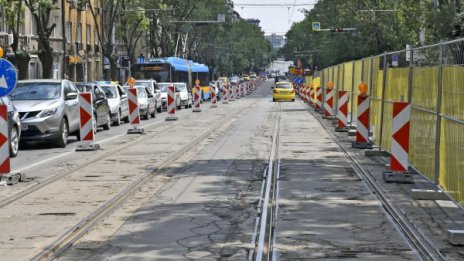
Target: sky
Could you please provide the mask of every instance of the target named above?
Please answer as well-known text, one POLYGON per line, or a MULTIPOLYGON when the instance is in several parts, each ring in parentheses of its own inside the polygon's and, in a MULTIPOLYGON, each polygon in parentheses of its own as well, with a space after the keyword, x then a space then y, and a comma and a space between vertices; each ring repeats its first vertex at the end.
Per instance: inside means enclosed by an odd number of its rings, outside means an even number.
POLYGON ((318 0, 233 0, 235 10, 239 13, 242 18, 247 19, 251 18, 260 20, 260 26, 266 35, 273 33, 280 35, 284 35, 290 28, 293 22, 298 22, 304 19, 304 15, 301 10, 304 9, 311 9, 318 0))

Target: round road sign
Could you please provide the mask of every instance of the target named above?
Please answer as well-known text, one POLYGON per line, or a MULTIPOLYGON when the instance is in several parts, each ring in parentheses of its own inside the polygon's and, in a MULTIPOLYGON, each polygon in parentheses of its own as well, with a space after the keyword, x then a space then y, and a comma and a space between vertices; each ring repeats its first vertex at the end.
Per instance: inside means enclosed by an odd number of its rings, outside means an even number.
POLYGON ((15 67, 8 60, 2 59, 0 57, 0 97, 2 97, 8 95, 16 87, 17 79, 17 72, 15 67))

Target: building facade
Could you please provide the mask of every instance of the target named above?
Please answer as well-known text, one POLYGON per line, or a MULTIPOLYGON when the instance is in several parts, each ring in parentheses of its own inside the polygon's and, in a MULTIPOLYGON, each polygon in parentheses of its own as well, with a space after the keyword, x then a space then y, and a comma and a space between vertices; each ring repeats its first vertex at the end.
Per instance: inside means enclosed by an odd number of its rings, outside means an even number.
POLYGON ((285 45, 286 41, 283 35, 278 35, 274 33, 273 34, 265 36, 266 39, 270 42, 274 49, 282 48, 285 45))

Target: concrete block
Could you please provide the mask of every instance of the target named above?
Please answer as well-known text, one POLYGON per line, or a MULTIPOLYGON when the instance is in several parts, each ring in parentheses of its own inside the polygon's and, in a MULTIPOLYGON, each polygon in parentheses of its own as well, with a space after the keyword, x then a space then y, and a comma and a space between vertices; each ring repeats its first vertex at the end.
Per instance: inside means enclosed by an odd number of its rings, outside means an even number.
POLYGON ((372 156, 389 157, 390 155, 391 154, 387 151, 382 150, 377 147, 374 146, 373 149, 369 149, 365 150, 365 156, 372 156))
POLYGON ((19 173, 7 173, 9 174, 4 174, 0 176, 0 182, 4 182, 5 183, 8 185, 12 185, 17 184, 20 180, 21 174, 19 173))
POLYGON ((410 184, 414 184, 414 179, 412 174, 408 172, 403 172, 403 173, 388 171, 384 171, 382 174, 383 180, 387 183, 395 183, 410 184))
POLYGON ((177 121, 178 119, 178 117, 174 116, 167 116, 165 119, 165 121, 177 121))
POLYGON ((448 241, 453 245, 464 245, 464 230, 448 230, 448 241))
POLYGON ((134 128, 127 130, 127 134, 142 134, 144 133, 144 129, 142 128, 134 127, 134 128))
POLYGON ((373 143, 368 141, 369 142, 358 142, 354 141, 352 142, 352 146, 353 148, 364 149, 372 149, 373 147, 373 143))
POLYGON ((418 189, 411 189, 411 198, 418 200, 449 200, 449 199, 445 193, 442 192, 444 191, 438 190, 418 189))
POLYGON ((92 143, 86 142, 80 142, 80 143, 76 145, 75 151, 92 151, 99 150, 100 148, 99 144, 92 143))

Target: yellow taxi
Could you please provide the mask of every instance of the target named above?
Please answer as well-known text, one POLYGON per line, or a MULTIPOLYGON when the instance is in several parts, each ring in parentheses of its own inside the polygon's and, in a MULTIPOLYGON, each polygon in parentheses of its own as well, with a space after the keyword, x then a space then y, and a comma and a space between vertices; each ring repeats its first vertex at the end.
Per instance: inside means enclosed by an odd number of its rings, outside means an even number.
POLYGON ((243 81, 250 81, 250 76, 248 75, 243 75, 242 77, 243 81))
POLYGON ((295 101, 295 91, 293 87, 292 83, 285 81, 281 82, 277 82, 273 88, 273 101, 280 100, 286 100, 295 101))

